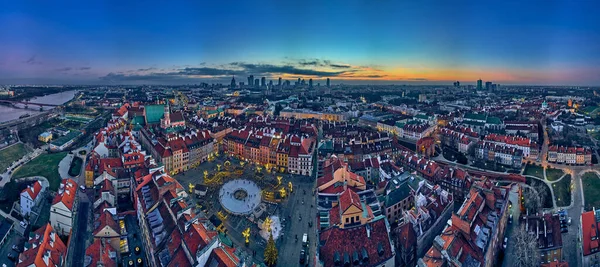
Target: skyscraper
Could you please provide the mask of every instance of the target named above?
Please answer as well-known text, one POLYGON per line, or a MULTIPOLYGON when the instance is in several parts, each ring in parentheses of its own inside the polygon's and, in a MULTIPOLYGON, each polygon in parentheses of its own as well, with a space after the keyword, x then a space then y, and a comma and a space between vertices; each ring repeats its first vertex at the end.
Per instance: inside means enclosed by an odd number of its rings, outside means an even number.
POLYGON ((327 78, 326 83, 326 87, 330 87, 330 78, 327 78))
POLYGON ((309 80, 309 87, 312 88, 313 86, 313 81, 311 77, 309 80))
POLYGON ((459 86, 460 88, 460 83, 461 82, 457 81, 454 83, 454 87, 458 88, 459 86))
POLYGON ((236 83, 235 78, 233 75, 231 82, 231 88, 235 88, 236 87, 236 83))
POLYGON ((248 84, 251 88, 253 86, 254 82, 254 76, 252 75, 251 74, 248 78, 248 84))
POLYGON ((297 83, 297 85, 300 85, 301 83, 301 78, 298 78, 297 83))
POLYGON ((482 80, 480 79, 478 80, 477 81, 477 90, 482 90, 482 80))
POLYGON ((485 86, 486 90, 490 91, 492 88, 492 82, 489 82, 489 81, 485 83, 485 86))
POLYGON ((282 79, 280 76, 278 79, 278 86, 281 86, 282 84, 282 79))
POLYGON ((269 82, 269 88, 272 88, 273 84, 273 82, 271 79, 269 82))
POLYGON ((258 79, 254 79, 254 87, 257 88, 259 87, 259 79, 257 78, 258 79))
POLYGON ((266 79, 267 78, 263 77, 261 79, 261 85, 262 87, 266 86, 266 79))

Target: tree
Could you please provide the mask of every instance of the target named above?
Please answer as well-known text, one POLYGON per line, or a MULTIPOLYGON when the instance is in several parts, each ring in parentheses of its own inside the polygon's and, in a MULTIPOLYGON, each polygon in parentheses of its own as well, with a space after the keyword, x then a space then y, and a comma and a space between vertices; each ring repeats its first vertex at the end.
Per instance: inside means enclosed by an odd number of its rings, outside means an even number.
POLYGON ((531 266, 535 267, 540 265, 540 253, 538 249, 538 242, 537 238, 535 234, 529 234, 527 230, 523 224, 515 233, 514 240, 514 248, 515 266, 520 267, 531 266))
POLYGON ((277 248, 276 248, 272 233, 271 232, 264 252, 264 262, 269 266, 275 266, 277 262, 278 252, 277 248))
POLYGON ((542 192, 543 189, 539 186, 534 186, 533 188, 529 188, 525 190, 523 195, 524 199, 524 204, 525 208, 529 215, 530 214, 536 214, 541 208, 542 204, 542 200, 540 194, 544 193, 542 192))

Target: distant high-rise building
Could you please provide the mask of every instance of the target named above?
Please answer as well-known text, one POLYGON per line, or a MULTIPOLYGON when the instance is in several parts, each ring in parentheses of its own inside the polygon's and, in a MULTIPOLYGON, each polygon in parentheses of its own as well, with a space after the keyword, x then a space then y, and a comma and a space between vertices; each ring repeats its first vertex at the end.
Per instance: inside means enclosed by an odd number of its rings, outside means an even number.
POLYGON ((269 82, 269 87, 271 88, 273 86, 273 82, 271 79, 269 82))
POLYGON ((278 79, 278 86, 281 86, 282 84, 282 79, 280 76, 278 79))
POLYGON ((263 77, 261 79, 261 86, 264 86, 262 87, 266 86, 266 79, 267 78, 263 77))
POLYGON ((239 82, 239 87, 243 87, 244 86, 244 82, 239 82))
POLYGON ((301 82, 302 87, 303 86, 306 85, 305 79, 302 79, 301 82))
POLYGON ((288 80, 286 80, 285 83, 287 87, 291 86, 291 82, 288 80))
POLYGON ((231 82, 231 88, 235 88, 236 86, 236 84, 234 76, 233 75, 231 82))
POLYGON ((326 87, 330 87, 330 78, 327 78, 326 83, 326 87))
POLYGON ((297 85, 300 85, 301 83, 301 78, 298 78, 297 83, 297 85))
POLYGON ((254 76, 252 75, 251 74, 248 78, 248 84, 251 88, 254 84, 254 76))
POLYGON ((311 87, 312 89, 313 85, 313 81, 311 77, 309 80, 309 87, 311 87))
POLYGON ((257 88, 259 87, 259 82, 260 82, 258 78, 256 79, 254 79, 254 87, 257 88))
POLYGON ((460 83, 461 82, 458 81, 454 82, 454 87, 458 88, 459 86, 460 88, 460 83))
POLYGON ((492 82, 489 82, 489 81, 485 83, 485 86, 486 90, 490 91, 491 89, 492 91, 492 82))
POLYGON ((483 89, 482 86, 482 80, 480 79, 478 80, 477 81, 477 90, 481 90, 483 89))

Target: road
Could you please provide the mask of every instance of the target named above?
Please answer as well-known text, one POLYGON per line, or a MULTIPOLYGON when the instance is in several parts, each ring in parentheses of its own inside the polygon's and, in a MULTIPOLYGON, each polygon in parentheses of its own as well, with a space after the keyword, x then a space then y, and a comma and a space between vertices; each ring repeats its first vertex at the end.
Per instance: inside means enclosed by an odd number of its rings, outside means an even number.
MULTIPOLYGON (((73 237, 75 242, 71 242, 71 244, 74 248, 71 256, 72 262, 71 266, 75 267, 78 266, 84 266, 85 251, 86 243, 86 237, 88 233, 87 229, 89 212, 89 201, 85 201, 80 198, 76 223, 74 225, 78 228, 72 232, 76 235, 73 237)), ((83 195, 81 192, 79 195, 83 195)))
POLYGON ((9 171, 3 170, 4 172, 0 174, 1 179, 0 182, 0 187, 2 187, 7 183, 9 182, 12 175, 18 168, 17 166, 20 164, 24 165, 30 161, 34 159, 44 152, 47 148, 47 145, 45 145, 32 151, 27 154, 20 159, 13 163, 9 168, 12 171, 9 175, 9 171))

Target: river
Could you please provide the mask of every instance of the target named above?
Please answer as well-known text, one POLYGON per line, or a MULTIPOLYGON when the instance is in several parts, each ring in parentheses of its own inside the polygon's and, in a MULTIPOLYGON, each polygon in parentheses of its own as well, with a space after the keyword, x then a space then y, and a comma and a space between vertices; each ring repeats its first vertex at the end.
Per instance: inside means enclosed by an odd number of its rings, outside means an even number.
MULTIPOLYGON (((23 104, 16 105, 22 108, 15 108, 4 105, 0 105, 0 123, 17 119, 21 116, 27 114, 33 115, 41 112, 38 106, 32 105, 25 109, 23 104)), ((59 93, 47 95, 42 97, 38 97, 30 99, 29 102, 45 104, 51 104, 60 105, 65 103, 72 99, 76 95, 78 91, 74 90, 72 91, 67 91, 59 93)), ((43 110, 48 110, 54 107, 43 107, 43 110)))

